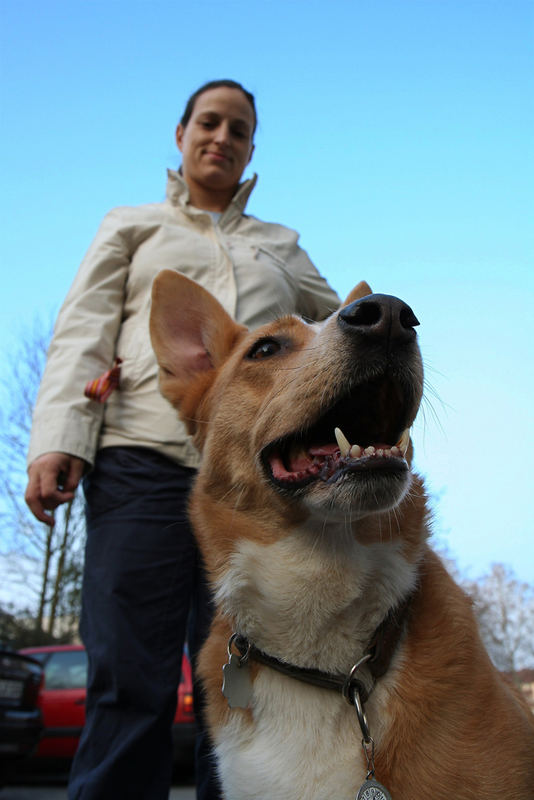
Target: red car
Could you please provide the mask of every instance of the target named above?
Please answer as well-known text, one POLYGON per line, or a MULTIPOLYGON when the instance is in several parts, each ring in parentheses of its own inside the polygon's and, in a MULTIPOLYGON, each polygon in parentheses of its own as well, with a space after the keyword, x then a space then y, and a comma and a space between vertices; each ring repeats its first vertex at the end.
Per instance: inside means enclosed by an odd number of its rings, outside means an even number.
MULTIPOLYGON (((87 656, 83 645, 51 645, 47 646, 26 648, 20 651, 42 663, 44 670, 44 681, 39 694, 39 702, 45 727, 35 754, 36 758, 72 758, 77 748, 81 731, 85 721, 85 709, 87 666, 87 656)), ((195 735, 191 665, 185 652, 183 656, 181 681, 178 691, 178 701, 173 727, 173 735, 175 760, 181 764, 192 763, 195 735)))

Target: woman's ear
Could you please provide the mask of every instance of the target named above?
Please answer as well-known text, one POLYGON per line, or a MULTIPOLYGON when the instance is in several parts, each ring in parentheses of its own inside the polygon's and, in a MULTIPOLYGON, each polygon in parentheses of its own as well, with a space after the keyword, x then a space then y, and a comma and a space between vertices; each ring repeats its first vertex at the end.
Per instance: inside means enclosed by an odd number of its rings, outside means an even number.
POLYGON ((249 155, 247 163, 248 165, 252 159, 253 154, 255 149, 255 145, 252 143, 250 147, 249 155))
POLYGON ((177 145, 180 152, 183 152, 182 149, 184 131, 184 127, 180 122, 176 128, 176 132, 175 136, 177 145))

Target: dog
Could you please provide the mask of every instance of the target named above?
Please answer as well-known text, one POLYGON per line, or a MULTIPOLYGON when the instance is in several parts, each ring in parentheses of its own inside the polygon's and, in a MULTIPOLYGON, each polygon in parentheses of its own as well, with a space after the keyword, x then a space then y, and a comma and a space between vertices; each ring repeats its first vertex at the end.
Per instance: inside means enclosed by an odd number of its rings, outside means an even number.
POLYGON ((311 324, 290 315, 251 332, 235 322, 206 290, 178 273, 165 270, 154 280, 150 326, 163 395, 176 407, 203 458, 189 507, 218 611, 198 662, 208 702, 208 722, 226 800, 352 800, 356 798, 458 800, 532 799, 534 795, 534 718, 512 685, 494 668, 480 639, 470 601, 429 546, 429 507, 422 479, 411 470, 412 446, 409 433, 423 396, 423 368, 415 327, 419 324, 410 307, 397 298, 373 293, 365 281, 357 285, 343 306, 323 322, 311 324))

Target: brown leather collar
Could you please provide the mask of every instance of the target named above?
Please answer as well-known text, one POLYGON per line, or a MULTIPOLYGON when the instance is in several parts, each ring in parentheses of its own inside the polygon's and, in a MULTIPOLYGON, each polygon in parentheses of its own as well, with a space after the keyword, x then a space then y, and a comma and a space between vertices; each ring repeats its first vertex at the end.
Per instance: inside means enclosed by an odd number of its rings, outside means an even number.
POLYGON ((386 673, 408 622, 409 613, 415 593, 415 590, 397 606, 390 611, 374 632, 364 656, 358 663, 362 664, 365 662, 373 680, 370 688, 354 675, 355 669, 351 670, 348 676, 323 672, 312 668, 302 668, 280 660, 258 649, 243 636, 237 635, 234 642, 241 655, 242 662, 250 659, 272 668, 285 675, 312 685, 341 692, 352 704, 355 690, 359 693, 362 703, 366 702, 374 687, 376 681, 386 673))

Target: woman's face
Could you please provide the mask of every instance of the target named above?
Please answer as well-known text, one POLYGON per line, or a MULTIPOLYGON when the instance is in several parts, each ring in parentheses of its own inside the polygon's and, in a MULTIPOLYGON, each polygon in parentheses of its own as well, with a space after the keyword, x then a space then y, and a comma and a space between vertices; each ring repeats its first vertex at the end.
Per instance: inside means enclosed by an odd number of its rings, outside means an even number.
POLYGON ((243 93, 237 89, 226 87, 220 87, 205 91, 197 99, 191 116, 186 126, 179 124, 176 133, 177 145, 182 154, 182 172, 189 187, 193 204, 195 192, 203 194, 213 192, 218 195, 227 193, 229 202, 253 153, 253 145, 252 140, 255 122, 253 109, 243 93))

